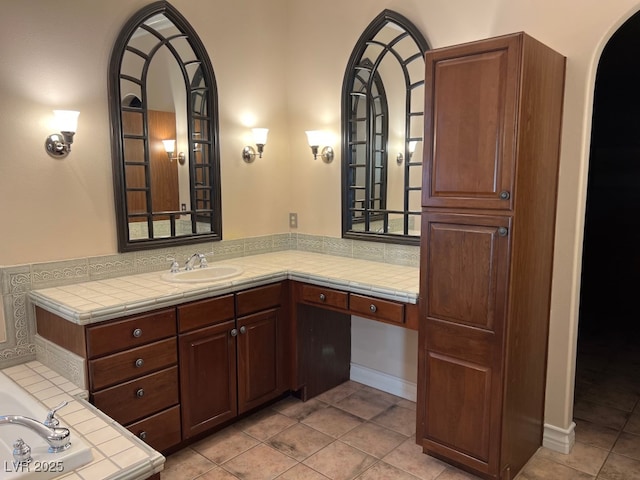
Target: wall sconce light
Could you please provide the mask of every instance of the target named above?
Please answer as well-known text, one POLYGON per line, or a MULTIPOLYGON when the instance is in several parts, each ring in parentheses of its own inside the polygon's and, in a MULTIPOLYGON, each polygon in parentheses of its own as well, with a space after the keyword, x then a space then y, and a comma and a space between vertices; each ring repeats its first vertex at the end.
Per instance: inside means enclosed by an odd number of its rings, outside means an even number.
POLYGON ((181 165, 185 163, 186 159, 184 152, 179 152, 177 156, 174 157, 176 140, 172 139, 162 140, 163 145, 166 152, 170 161, 177 160, 181 165))
POLYGON ((71 145, 73 141, 74 134, 76 134, 79 111, 61 110, 54 110, 55 121, 54 119, 55 127, 61 132, 49 135, 45 142, 45 147, 48 154, 55 158, 65 158, 71 150, 71 145))
MULTIPOLYGON (((257 147, 257 153, 260 159, 261 158, 264 150, 264 147, 267 141, 267 137, 269 129, 265 128, 252 128, 254 142, 257 147)), ((254 161, 256 156, 256 150, 251 146, 244 146, 242 153, 242 157, 245 162, 250 163, 254 161)))
MULTIPOLYGON (((413 140, 409 142, 409 159, 411 160, 417 144, 417 141, 413 140)), ((397 164, 400 165, 404 162, 404 157, 402 153, 398 153, 397 158, 397 164)))
POLYGON ((327 141, 327 136, 325 132, 317 130, 311 131, 306 131, 307 139, 312 151, 315 161, 319 154, 325 163, 329 163, 333 160, 334 156, 334 152, 332 146, 325 146, 318 154, 320 145, 326 145, 327 141))

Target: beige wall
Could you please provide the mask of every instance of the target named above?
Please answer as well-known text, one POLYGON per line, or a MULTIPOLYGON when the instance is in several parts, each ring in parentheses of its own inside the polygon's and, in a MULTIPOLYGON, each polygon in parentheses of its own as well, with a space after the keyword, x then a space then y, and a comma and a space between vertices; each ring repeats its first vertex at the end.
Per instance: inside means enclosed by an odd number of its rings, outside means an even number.
POLYGON ((488 3, 471 0, 372 0, 365 2, 334 0, 291 0, 289 4, 291 31, 289 53, 291 65, 298 65, 290 71, 288 96, 291 128, 292 176, 298 180, 291 186, 303 231, 317 234, 340 235, 340 224, 336 217, 340 204, 339 189, 340 181, 339 158, 329 167, 304 161, 305 147, 301 132, 308 128, 325 128, 339 134, 340 89, 345 66, 355 42, 368 23, 384 8, 394 9, 411 19, 425 35, 432 48, 518 31, 525 31, 568 57, 558 204, 557 234, 555 256, 545 422, 563 429, 569 428, 572 418, 578 300, 592 98, 597 62, 605 43, 618 26, 640 7, 636 0, 587 1, 569 0, 496 0, 488 3), (333 16, 331 30, 324 24, 333 16), (320 200, 324 208, 317 207, 320 200))
MULTIPOLYGON (((637 0, 495 0, 267 0, 235 0, 231 2, 200 0, 173 0, 173 4, 186 16, 204 41, 213 63, 219 88, 222 165, 224 238, 228 239, 287 231, 287 211, 299 212, 299 233, 340 236, 340 93, 345 64, 360 33, 383 8, 394 9, 411 19, 434 47, 524 30, 568 57, 551 322, 546 422, 565 429, 571 423, 579 278, 592 99, 596 65, 604 44, 616 28, 640 7, 637 0), (335 134, 338 156, 331 165, 312 159, 303 131, 323 128, 335 134), (248 116, 256 125, 271 128, 264 158, 249 165, 240 160, 241 147, 249 140, 248 116)), ((0 266, 116 253, 106 83, 106 71, 110 50, 121 26, 146 0, 113 0, 106 2, 79 0, 34 0, 18 2, 4 0, 0 29, 0 131, 3 149, 0 159, 0 194, 4 213, 0 247, 0 266), (82 110, 72 154, 65 160, 54 160, 44 153, 43 142, 49 132, 53 107, 82 110)))
MULTIPOLYGON (((76 0, 32 0, 24 2, 4 1, 0 29, 0 134, 5 147, 0 158, 0 194, 2 198, 4 224, 0 252, 0 266, 113 253, 117 251, 112 180, 107 85, 107 67, 112 46, 122 26, 135 11, 150 2, 146 0, 114 0, 107 2, 76 0), (53 131, 51 124, 53 108, 81 110, 78 129, 70 156, 62 160, 54 160, 46 154, 43 145, 46 136, 53 131)), ((178 0, 172 2, 187 18, 199 34, 207 49, 214 66, 219 92, 220 135, 223 184, 223 231, 225 239, 287 231, 289 203, 288 135, 285 93, 286 70, 284 0, 219 2, 178 0), (249 115, 257 125, 271 128, 265 158, 249 165, 241 161, 240 152, 249 139, 250 125, 242 124, 249 115)))

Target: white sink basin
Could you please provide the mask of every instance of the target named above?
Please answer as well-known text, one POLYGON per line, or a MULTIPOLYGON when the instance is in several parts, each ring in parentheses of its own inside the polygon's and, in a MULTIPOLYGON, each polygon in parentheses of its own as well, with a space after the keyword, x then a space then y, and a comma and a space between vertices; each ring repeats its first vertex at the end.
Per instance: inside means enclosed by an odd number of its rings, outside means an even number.
POLYGON ((212 282, 233 277, 242 274, 243 270, 240 266, 219 264, 218 266, 214 264, 204 268, 196 268, 192 270, 184 270, 174 273, 169 272, 162 274, 161 278, 165 281, 179 283, 199 283, 212 282))

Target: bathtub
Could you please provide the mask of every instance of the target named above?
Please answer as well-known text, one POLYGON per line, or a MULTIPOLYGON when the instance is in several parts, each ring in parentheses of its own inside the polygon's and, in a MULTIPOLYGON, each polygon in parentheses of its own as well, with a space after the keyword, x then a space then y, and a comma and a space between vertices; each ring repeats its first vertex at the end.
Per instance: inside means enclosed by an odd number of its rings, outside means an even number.
MULTIPOLYGON (((20 425, 5 425, 0 425, 0 480, 46 480, 69 473, 79 467, 88 463, 92 460, 92 455, 89 445, 85 442, 72 430, 71 435, 71 446, 62 452, 56 453, 48 453, 48 443, 32 430, 20 425), (12 455, 14 442, 21 437, 31 448, 32 461, 27 466, 15 463, 12 455)), ((0 415, 21 415, 35 419, 41 422, 45 420, 48 410, 27 392, 0 372, 0 415)), ((59 427, 67 427, 62 420, 59 427)))

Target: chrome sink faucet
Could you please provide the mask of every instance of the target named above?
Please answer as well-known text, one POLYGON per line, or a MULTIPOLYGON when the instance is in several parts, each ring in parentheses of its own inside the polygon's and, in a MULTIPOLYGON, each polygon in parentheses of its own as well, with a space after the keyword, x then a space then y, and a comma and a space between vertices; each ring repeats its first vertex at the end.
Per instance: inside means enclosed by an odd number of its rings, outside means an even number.
POLYGON ((23 426, 28 428, 36 433, 46 441, 49 445, 49 452, 53 453, 62 451, 66 449, 71 445, 70 440, 70 433, 69 429, 60 427, 49 427, 38 421, 31 418, 20 415, 4 415, 0 417, 0 426, 13 424, 23 426))
POLYGON ((204 268, 208 266, 207 260, 205 255, 201 253, 193 253, 186 261, 185 266, 185 270, 191 270, 194 268, 193 264, 196 259, 200 262, 199 263, 200 268, 204 268))

